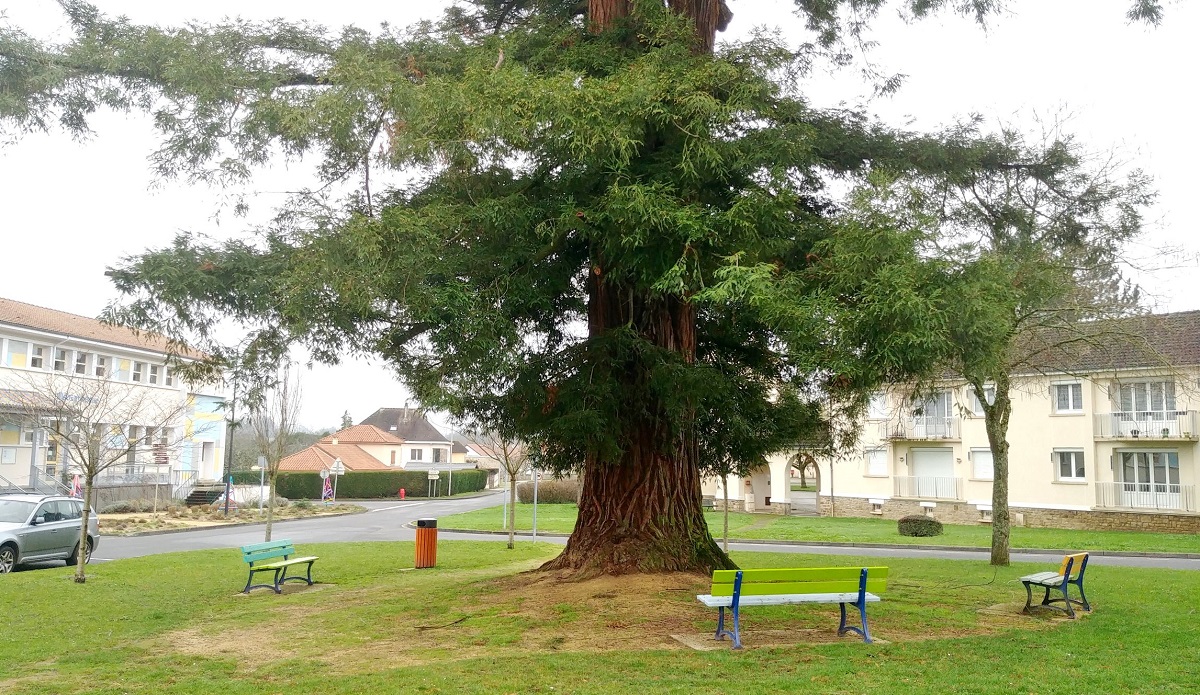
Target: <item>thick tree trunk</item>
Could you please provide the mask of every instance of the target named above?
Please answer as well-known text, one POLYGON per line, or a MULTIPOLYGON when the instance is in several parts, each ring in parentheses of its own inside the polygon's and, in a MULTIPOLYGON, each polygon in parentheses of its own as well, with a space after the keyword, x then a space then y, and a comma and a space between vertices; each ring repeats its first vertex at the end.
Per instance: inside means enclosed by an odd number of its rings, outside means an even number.
POLYGON ((588 0, 588 9, 589 29, 594 32, 599 32, 611 27, 619 20, 629 15, 630 7, 630 0, 588 0))
MULTIPOLYGON (((624 417, 624 450, 619 461, 604 461, 591 454, 586 460, 577 523, 564 552, 544 569, 571 571, 581 576, 666 571, 704 571, 733 566, 712 538, 704 518, 697 448, 687 423, 670 423, 663 404, 652 402, 646 394, 624 417)), ((640 338, 676 354, 689 363, 695 360, 695 312, 693 306, 674 296, 657 296, 606 281, 598 265, 590 275, 589 333, 593 340, 614 329, 628 327, 637 331, 640 338)), ((631 392, 647 394, 644 382, 649 366, 638 357, 630 357, 623 376, 631 392)))
POLYGON ((1010 564, 1010 516, 1008 503, 1009 477, 1009 445, 1007 441, 1007 432, 1011 407, 1008 377, 1004 375, 996 380, 994 403, 989 407, 985 407, 985 427, 993 457, 992 531, 991 560, 991 565, 1006 566, 1010 564))
MULTIPOLYGON (((702 53, 712 53, 715 41, 715 33, 725 29, 733 16, 725 0, 669 0, 668 4, 673 11, 691 18, 695 23, 697 40, 696 51, 702 53)), ((612 26, 619 20, 630 14, 630 0, 588 0, 589 29, 593 32, 599 32, 612 26)))

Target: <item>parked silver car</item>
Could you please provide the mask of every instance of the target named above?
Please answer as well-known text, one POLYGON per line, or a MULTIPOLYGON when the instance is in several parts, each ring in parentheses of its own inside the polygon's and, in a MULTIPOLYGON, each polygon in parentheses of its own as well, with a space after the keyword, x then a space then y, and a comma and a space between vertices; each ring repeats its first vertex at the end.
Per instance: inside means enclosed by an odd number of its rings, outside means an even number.
MULTIPOLYGON (((80 548, 80 526, 83 507, 82 500, 69 497, 32 494, 0 495, 0 574, 7 573, 19 564, 64 559, 68 565, 75 564, 80 548)), ((98 521, 95 512, 90 512, 87 541, 83 546, 84 562, 88 561, 99 540, 98 521)))

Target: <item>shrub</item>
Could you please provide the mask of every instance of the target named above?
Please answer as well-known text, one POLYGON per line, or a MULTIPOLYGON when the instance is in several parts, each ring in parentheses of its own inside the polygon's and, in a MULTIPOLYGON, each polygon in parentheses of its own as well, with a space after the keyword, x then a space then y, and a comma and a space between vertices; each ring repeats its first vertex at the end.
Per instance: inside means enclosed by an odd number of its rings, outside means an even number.
MULTIPOLYGON (((154 502, 151 500, 122 500, 103 506, 98 513, 107 514, 144 513, 154 511, 154 502)), ((159 508, 164 508, 165 504, 160 503, 159 508)))
MULTIPOLYGON (((545 504, 577 504, 580 496, 580 481, 576 479, 566 479, 562 480, 547 480, 539 481, 537 493, 537 502, 545 504)), ((533 503, 533 482, 520 482, 517 487, 518 500, 523 503, 533 503)))
POLYGON ((311 500, 305 499, 300 499, 294 503, 295 508, 299 510, 306 511, 312 509, 314 505, 311 500))
POLYGON ((912 537, 929 537, 941 535, 943 531, 943 526, 941 522, 934 518, 922 515, 912 515, 903 517, 898 520, 898 528, 900 535, 912 537))

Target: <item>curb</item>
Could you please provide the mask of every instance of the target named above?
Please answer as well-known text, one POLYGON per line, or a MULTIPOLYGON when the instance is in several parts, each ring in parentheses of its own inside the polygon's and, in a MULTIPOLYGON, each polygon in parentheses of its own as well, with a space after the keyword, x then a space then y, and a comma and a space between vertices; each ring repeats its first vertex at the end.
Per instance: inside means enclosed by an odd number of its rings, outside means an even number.
MULTIPOLYGON (((744 539, 730 538, 729 543, 748 545, 772 545, 883 549, 959 552, 989 552, 991 548, 985 547, 925 545, 921 544, 905 544, 811 541, 744 539)), ((1192 560, 1200 559, 1200 553, 1157 553, 1132 551, 1080 550, 1071 550, 1012 547, 1009 552, 1013 554, 1066 555, 1077 552, 1085 552, 1095 556, 1141 558, 1181 559, 1192 560)), ((441 532, 483 535, 508 535, 508 531, 477 530, 450 528, 438 528, 441 532)), ((539 532, 537 536, 567 538, 572 534, 549 532, 539 532)), ((514 535, 530 537, 532 533, 528 531, 517 531, 514 535)), ((411 528, 416 528, 411 521, 407 526, 411 528)))

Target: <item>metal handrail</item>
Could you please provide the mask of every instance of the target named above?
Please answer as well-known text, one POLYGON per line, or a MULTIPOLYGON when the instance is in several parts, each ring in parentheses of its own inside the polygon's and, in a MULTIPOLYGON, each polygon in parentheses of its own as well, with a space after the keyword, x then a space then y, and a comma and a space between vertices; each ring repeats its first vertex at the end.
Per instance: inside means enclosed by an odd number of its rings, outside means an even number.
POLYGON ((955 477, 911 476, 894 476, 895 494, 898 497, 955 500, 963 500, 963 478, 955 477))
POLYGON ((1197 511, 1196 494, 1196 486, 1160 483, 1117 482, 1096 482, 1097 507, 1104 508, 1147 509, 1192 512, 1197 511))
POLYGON ((1107 413, 1098 413, 1094 415, 1094 432, 1096 437, 1107 438, 1150 439, 1195 439, 1200 437, 1200 415, 1194 410, 1182 411, 1170 410, 1150 411, 1118 411, 1107 413))

